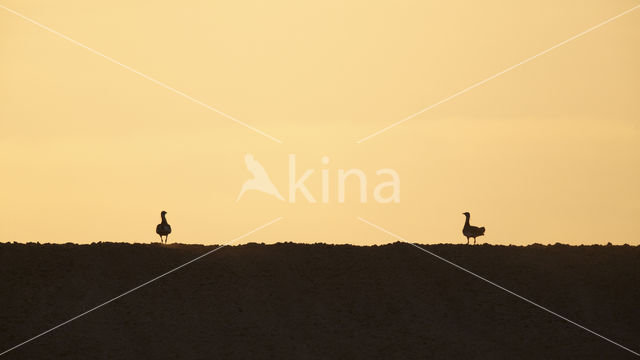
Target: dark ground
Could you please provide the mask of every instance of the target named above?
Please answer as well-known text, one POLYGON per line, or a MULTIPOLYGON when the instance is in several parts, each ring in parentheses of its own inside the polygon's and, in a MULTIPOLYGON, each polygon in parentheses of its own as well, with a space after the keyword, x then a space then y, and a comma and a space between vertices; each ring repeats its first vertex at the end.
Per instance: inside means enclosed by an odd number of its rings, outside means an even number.
MULTIPOLYGON (((264 359, 467 359, 471 358, 512 359, 636 359, 632 354, 404 243, 372 247, 288 244, 264 245, 252 244, 224 248, 0 357, 8 359, 264 359)), ((6 244, 0 244, 0 348, 1 352, 214 248, 188 245, 139 245, 107 243, 84 245, 6 244)), ((640 352, 640 246, 496 246, 428 245, 424 247, 627 347, 640 352)))

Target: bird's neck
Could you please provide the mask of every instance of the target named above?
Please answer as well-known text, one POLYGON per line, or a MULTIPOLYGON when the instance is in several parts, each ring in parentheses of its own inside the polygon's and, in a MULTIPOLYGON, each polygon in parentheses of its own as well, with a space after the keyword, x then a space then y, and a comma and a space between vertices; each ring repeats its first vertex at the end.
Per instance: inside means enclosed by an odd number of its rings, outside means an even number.
POLYGON ((164 224, 168 223, 167 222, 166 219, 165 214, 161 214, 162 222, 164 224))
POLYGON ((470 216, 466 216, 465 225, 465 226, 469 226, 470 224, 470 216))

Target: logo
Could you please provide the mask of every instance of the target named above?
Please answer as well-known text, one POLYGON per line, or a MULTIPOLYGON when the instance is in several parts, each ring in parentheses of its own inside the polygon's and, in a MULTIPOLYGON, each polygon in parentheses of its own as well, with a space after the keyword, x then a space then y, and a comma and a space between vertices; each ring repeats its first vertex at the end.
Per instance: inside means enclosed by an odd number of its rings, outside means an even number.
MULTIPOLYGON (((286 201, 272 181, 263 166, 250 154, 245 154, 245 161, 247 168, 254 177, 244 182, 235 202, 238 202, 248 190, 255 190, 268 194, 275 197, 281 201, 286 201)), ((394 169, 385 168, 375 171, 376 179, 385 181, 378 182, 371 194, 377 203, 400 203, 400 176, 394 169)), ((300 177, 296 176, 296 154, 289 154, 288 175, 289 182, 288 195, 288 203, 296 203, 297 197, 299 192, 309 204, 318 202, 305 183, 315 173, 317 169, 308 169, 302 173, 300 177)), ((368 178, 365 172, 357 168, 346 169, 338 169, 335 178, 337 185, 337 203, 345 203, 347 196, 347 179, 354 178, 358 180, 358 198, 361 203, 367 203, 369 198, 368 178)), ((331 189, 332 179, 330 169, 325 168, 320 170, 321 194, 320 199, 321 203, 329 203, 332 195, 331 189)), ((322 164, 328 165, 331 160, 325 155, 321 160, 322 164)), ((354 191, 353 186, 349 190, 354 191)))
POLYGON ((263 192, 276 197, 283 202, 285 200, 270 179, 263 166, 256 160, 254 158, 252 154, 246 154, 245 159, 246 167, 253 176, 253 178, 248 180, 244 183, 238 196, 237 197, 236 202, 238 202, 245 192, 249 190, 255 190, 263 192))

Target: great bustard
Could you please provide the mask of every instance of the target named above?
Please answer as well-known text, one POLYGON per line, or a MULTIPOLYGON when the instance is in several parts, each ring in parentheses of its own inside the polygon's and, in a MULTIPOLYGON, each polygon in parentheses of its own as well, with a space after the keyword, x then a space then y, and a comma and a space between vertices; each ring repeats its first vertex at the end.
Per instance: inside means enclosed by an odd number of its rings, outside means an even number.
POLYGON ((163 243, 163 239, 162 236, 165 236, 164 243, 166 244, 168 237, 168 236, 171 232, 171 227, 168 223, 165 216, 167 212, 162 210, 161 215, 161 219, 162 219, 161 223, 157 225, 156 230, 156 234, 160 235, 161 243, 163 243))
POLYGON ((467 246, 469 243, 469 238, 473 238, 474 240, 474 246, 476 243, 476 237, 483 236, 485 232, 485 228, 483 227, 470 226, 470 214, 471 213, 467 212, 462 213, 465 215, 466 219, 462 232, 463 234, 467 239, 467 246))

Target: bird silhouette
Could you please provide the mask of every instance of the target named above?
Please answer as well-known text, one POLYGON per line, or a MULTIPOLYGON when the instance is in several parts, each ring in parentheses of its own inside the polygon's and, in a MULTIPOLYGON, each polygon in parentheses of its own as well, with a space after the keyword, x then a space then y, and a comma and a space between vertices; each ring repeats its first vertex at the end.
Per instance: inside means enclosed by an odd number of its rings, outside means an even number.
POLYGON ((467 239, 467 246, 469 243, 469 238, 473 238, 474 240, 474 246, 476 243, 476 237, 483 236, 485 232, 485 228, 483 227, 478 227, 470 225, 470 214, 471 213, 467 212, 462 213, 465 215, 466 219, 462 232, 463 234, 467 239))
POLYGON ((166 244, 168 237, 168 236, 171 232, 171 227, 168 223, 165 216, 167 212, 162 210, 161 215, 161 219, 162 219, 161 223, 157 225, 156 229, 156 233, 160 236, 161 242, 162 244, 163 242, 163 238, 161 237, 165 236, 164 243, 166 244))

